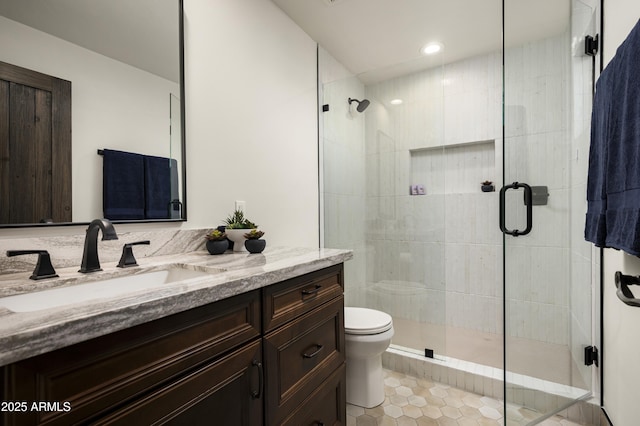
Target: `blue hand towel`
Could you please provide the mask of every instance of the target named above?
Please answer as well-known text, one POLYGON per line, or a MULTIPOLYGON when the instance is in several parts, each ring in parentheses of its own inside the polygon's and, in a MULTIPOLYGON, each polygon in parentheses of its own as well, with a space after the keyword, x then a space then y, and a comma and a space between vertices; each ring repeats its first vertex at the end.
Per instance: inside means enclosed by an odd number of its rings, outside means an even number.
POLYGON ((144 219, 144 168, 143 155, 113 150, 104 149, 103 160, 103 203, 104 217, 111 220, 131 220, 144 219))
POLYGON ((618 49, 615 56, 602 73, 597 83, 592 115, 591 140, 587 194, 588 206, 585 229, 585 239, 601 247, 609 247, 623 250, 636 256, 640 256, 640 73, 640 21, 618 49))
POLYGON ((149 156, 144 156, 145 194, 145 217, 148 219, 165 219, 170 218, 170 212, 169 208, 171 199, 171 176, 170 161, 168 158, 149 156))

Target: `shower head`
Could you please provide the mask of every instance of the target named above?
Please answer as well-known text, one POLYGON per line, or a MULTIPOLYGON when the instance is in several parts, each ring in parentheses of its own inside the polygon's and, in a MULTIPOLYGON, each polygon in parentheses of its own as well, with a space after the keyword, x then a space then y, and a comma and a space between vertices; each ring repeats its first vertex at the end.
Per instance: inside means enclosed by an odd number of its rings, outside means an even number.
POLYGON ((353 101, 358 103, 356 110, 361 113, 365 111, 369 105, 370 101, 366 99, 361 100, 363 101, 356 100, 358 99, 349 98, 348 101, 350 105, 353 101))

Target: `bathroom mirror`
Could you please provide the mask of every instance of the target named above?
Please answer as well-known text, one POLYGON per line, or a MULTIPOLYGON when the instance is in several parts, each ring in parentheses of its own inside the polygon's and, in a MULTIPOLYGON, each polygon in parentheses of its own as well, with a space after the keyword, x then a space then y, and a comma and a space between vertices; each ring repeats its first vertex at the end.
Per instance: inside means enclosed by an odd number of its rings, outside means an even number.
MULTIPOLYGON (((71 82, 71 159, 62 162, 69 171, 70 189, 69 214, 67 219, 44 223, 39 220, 0 220, 0 227, 14 227, 82 224, 103 216, 103 150, 125 151, 155 158, 171 159, 172 204, 167 208, 167 217, 113 220, 117 222, 162 221, 185 221, 186 217, 183 57, 182 0, 0 0, 0 62, 71 82)), ((57 181, 50 171, 43 168, 36 173, 24 173, 26 178, 37 179, 39 175, 48 175, 52 194, 65 184, 57 181)), ((13 188, 12 175, 0 166, 0 189, 13 188)), ((3 167, 11 158, 6 144, 0 151, 3 167)), ((22 195, 12 197, 12 210, 20 207, 22 195)), ((0 116, 0 133, 6 125, 7 120, 0 116)), ((33 148, 35 156, 42 155, 39 148, 33 148)))

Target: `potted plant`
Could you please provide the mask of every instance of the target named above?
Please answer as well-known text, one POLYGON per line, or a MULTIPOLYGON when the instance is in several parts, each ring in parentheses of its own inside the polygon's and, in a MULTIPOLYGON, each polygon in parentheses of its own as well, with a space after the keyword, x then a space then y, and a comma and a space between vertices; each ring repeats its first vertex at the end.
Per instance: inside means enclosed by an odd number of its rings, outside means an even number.
POLYGON ((264 232, 253 228, 250 232, 243 234, 246 239, 244 244, 247 250, 251 253, 261 253, 265 248, 266 244, 266 240, 262 240, 261 238, 264 234, 264 232))
POLYGON ((491 181, 485 180, 487 181, 482 182, 482 184, 481 188, 482 192, 494 192, 495 190, 495 188, 491 181))
POLYGON ((224 253, 229 247, 229 242, 227 239, 226 233, 216 229, 208 233, 205 237, 207 239, 206 246, 207 250, 211 255, 215 255, 224 253))
POLYGON ((224 220, 227 237, 233 242, 233 251, 237 252, 240 251, 245 251, 244 240, 245 239, 244 235, 248 230, 257 228, 257 225, 246 218, 243 211, 239 210, 236 210, 224 220))

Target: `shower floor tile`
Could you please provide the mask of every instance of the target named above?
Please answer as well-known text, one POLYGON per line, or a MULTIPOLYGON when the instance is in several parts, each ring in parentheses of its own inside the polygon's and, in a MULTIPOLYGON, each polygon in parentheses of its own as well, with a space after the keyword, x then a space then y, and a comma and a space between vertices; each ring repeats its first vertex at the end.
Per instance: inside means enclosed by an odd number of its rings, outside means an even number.
MULTIPOLYGON (((503 365, 503 336, 498 334, 466 329, 418 322, 397 317, 393 317, 394 329, 395 333, 391 343, 404 347, 421 350, 426 347, 434 349, 436 354, 502 369, 503 365)), ((583 388, 587 387, 575 370, 575 366, 570 352, 567 346, 519 338, 510 337, 509 339, 508 366, 509 371, 553 382, 583 388)))
MULTIPOLYGON (((446 385, 424 379, 413 377, 385 369, 385 400, 380 406, 369 409, 347 404, 347 426, 358 426, 478 426, 504 425, 504 409, 501 401, 465 391, 446 385)), ((536 413, 516 406, 507 408, 507 424, 525 425, 536 418, 536 413)), ((584 426, 555 415, 538 424, 545 426, 584 426)))

